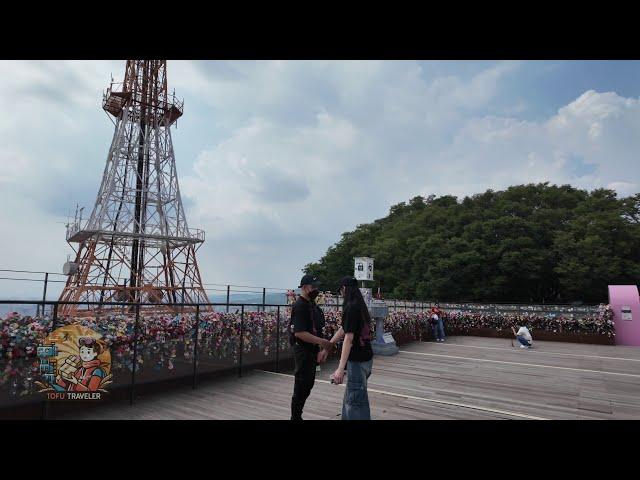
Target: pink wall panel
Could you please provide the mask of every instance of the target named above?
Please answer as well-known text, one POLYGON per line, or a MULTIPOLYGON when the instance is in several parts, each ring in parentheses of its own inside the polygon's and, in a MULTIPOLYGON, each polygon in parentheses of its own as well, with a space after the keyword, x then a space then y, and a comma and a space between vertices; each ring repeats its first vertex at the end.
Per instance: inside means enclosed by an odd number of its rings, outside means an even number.
POLYGON ((613 311, 616 335, 616 345, 640 346, 640 296, 636 285, 609 285, 609 303, 613 311), (622 307, 630 307, 632 320, 624 320, 622 317, 622 307))

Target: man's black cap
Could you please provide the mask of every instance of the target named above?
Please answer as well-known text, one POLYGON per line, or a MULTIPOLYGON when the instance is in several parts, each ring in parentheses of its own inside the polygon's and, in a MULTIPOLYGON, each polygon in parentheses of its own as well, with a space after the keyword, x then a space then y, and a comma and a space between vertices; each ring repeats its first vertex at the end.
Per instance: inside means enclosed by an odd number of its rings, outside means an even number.
POLYGON ((320 282, 316 276, 307 274, 303 276, 300 282, 299 288, 303 287, 305 285, 311 285, 317 287, 320 285, 320 282))
POLYGON ((357 281, 354 277, 346 276, 342 278, 339 287, 340 288, 344 287, 342 286, 351 287, 358 287, 358 285, 357 281))

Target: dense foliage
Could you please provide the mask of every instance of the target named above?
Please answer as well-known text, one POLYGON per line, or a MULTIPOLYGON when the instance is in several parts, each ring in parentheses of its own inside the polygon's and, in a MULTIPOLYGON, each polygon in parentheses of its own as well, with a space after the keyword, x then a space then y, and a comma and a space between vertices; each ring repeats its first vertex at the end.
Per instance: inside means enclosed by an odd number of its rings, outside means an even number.
POLYGON ((370 224, 360 225, 353 231, 345 233, 337 244, 331 246, 319 262, 308 264, 304 271, 319 276, 324 285, 335 286, 342 276, 353 272, 353 258, 357 256, 375 257, 375 281, 386 297, 407 299, 451 301, 548 302, 568 303, 578 301, 593 303, 607 301, 607 284, 636 284, 640 275, 640 194, 620 199, 613 190, 597 189, 590 192, 566 185, 560 186, 545 183, 513 186, 504 191, 488 191, 459 200, 453 196, 423 198, 419 196, 391 207, 389 215, 370 224))

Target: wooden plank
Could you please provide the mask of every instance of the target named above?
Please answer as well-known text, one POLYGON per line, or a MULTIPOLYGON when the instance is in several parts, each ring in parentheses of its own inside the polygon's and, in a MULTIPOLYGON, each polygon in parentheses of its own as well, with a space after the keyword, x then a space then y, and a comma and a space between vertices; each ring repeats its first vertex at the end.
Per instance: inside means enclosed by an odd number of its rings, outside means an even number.
MULTIPOLYGON (((472 337, 450 337, 445 345, 428 342, 416 342, 405 345, 401 349, 421 353, 438 353, 434 355, 399 354, 391 357, 375 357, 369 384, 372 419, 506 419, 515 417, 499 412, 509 412, 549 419, 640 419, 640 367, 634 360, 640 360, 640 349, 601 345, 565 344, 554 342, 536 342, 535 351, 508 348, 505 339, 472 337), (613 375, 605 372, 624 373, 638 376, 613 375), (547 365, 574 370, 543 368, 547 365)), ((107 405, 90 411, 73 413, 63 418, 149 419, 289 419, 293 377, 249 371, 241 378, 227 377, 203 381, 195 391, 189 388, 148 395, 137 400, 133 408, 126 404, 107 405)), ((325 383, 338 364, 335 360, 323 366, 304 409, 304 419, 340 419, 344 387, 325 383)))

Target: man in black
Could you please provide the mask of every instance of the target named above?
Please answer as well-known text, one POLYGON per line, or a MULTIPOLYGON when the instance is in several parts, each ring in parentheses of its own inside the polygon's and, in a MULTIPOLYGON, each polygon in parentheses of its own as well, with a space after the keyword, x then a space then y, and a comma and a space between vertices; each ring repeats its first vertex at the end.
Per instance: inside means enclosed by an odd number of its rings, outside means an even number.
POLYGON ((306 401, 314 385, 317 362, 326 360, 328 352, 334 345, 322 337, 322 332, 325 322, 322 310, 316 305, 315 300, 319 292, 318 287, 320 283, 316 277, 311 275, 304 275, 300 283, 301 294, 292 306, 291 329, 294 339, 295 377, 294 390, 291 405, 291 420, 302 420, 302 412, 306 401))

